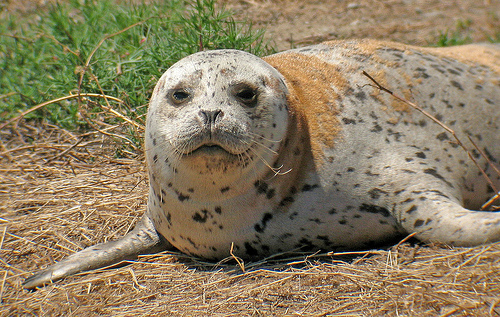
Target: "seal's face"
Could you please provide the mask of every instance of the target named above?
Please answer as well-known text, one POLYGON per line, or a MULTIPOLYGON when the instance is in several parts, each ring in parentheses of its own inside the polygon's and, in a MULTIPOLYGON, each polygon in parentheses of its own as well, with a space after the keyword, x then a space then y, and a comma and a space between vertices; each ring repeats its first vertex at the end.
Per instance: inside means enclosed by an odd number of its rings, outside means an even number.
POLYGON ((149 167, 153 169, 155 175, 161 174, 168 178, 178 174, 184 177, 196 177, 213 176, 225 178, 242 177, 245 169, 262 170, 257 164, 271 166, 287 128, 288 112, 286 102, 286 87, 281 76, 276 70, 259 58, 244 52, 232 50, 222 50, 197 53, 181 60, 166 71, 156 86, 150 103, 146 132, 146 151, 149 167))

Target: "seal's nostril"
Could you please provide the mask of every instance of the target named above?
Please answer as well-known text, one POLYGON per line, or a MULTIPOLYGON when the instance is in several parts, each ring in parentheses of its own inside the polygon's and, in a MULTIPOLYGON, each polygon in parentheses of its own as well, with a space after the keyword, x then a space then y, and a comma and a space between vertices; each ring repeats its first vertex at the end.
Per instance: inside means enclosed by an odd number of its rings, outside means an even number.
POLYGON ((206 124, 211 125, 215 123, 218 118, 222 118, 224 113, 223 112, 222 110, 218 109, 214 110, 201 110, 199 111, 199 115, 202 119, 204 124, 206 124))

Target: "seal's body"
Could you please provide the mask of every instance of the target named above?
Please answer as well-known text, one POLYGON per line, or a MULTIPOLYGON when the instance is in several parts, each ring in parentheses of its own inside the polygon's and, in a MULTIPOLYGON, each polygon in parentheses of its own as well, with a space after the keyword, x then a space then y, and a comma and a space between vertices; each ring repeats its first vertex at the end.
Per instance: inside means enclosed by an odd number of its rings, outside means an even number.
MULTIPOLYGON (((250 54, 233 50, 202 52, 187 57, 170 68, 159 81, 151 99, 146 128, 146 152, 150 183, 147 213, 140 225, 121 240, 84 250, 27 280, 25 287, 33 287, 81 270, 103 266, 142 252, 167 248, 173 246, 186 253, 214 260, 229 256, 232 247, 234 254, 243 258, 262 257, 281 252, 300 249, 328 251, 370 247, 390 240, 402 234, 415 233, 420 240, 459 245, 473 245, 500 240, 500 213, 474 211, 494 193, 474 164, 443 128, 372 85, 363 70, 384 86, 413 101, 453 129, 461 140, 471 137, 495 164, 500 157, 500 51, 493 46, 474 45, 443 49, 419 48, 378 41, 338 41, 284 52, 261 59, 250 54)), ((472 154, 499 188, 500 179, 474 149, 472 154)))

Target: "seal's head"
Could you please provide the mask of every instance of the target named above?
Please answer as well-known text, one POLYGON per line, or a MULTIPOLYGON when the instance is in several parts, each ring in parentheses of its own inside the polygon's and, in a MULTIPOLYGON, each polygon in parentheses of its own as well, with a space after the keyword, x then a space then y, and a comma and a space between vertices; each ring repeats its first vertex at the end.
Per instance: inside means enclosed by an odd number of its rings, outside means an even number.
POLYGON ((148 114, 146 132, 146 152, 150 175, 160 176, 163 182, 186 180, 191 179, 200 184, 204 182, 217 183, 234 183, 235 179, 247 176, 253 178, 263 177, 261 171, 269 172, 288 127, 287 90, 281 74, 263 60, 251 54, 235 50, 218 50, 197 53, 180 60, 165 72, 156 85, 150 103, 148 114))

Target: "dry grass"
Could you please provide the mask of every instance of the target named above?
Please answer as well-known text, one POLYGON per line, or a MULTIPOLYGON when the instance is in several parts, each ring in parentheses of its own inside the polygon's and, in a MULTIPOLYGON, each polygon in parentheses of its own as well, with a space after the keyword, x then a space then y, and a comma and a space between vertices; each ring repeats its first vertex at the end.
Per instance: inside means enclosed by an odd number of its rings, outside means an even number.
MULTIPOLYGON (((145 210, 147 187, 143 158, 114 159, 116 145, 107 137, 92 135, 83 138, 49 125, 31 127, 23 123, 16 128, 0 130, 0 316, 34 315, 39 316, 131 316, 154 315, 195 316, 328 316, 500 316, 500 243, 473 248, 452 248, 404 243, 396 247, 349 255, 297 257, 293 259, 246 264, 246 272, 242 272, 236 262, 230 261, 223 264, 205 263, 178 253, 168 253, 143 257, 136 263, 118 268, 83 274, 68 278, 30 293, 21 287, 22 280, 33 272, 85 247, 122 236, 132 227, 145 210)), ((426 24, 454 25, 443 21, 443 17, 425 19, 417 15, 413 24, 406 24, 409 14, 397 5, 405 1, 393 1, 389 4, 374 0, 358 8, 346 9, 351 2, 343 2, 340 8, 321 7, 322 11, 303 6, 301 1, 290 1, 296 8, 280 5, 264 10, 267 1, 242 1, 243 8, 258 8, 248 13, 258 22, 270 21, 277 26, 274 34, 283 34, 280 45, 287 46, 293 37, 304 43, 330 37, 367 36, 415 41, 429 38, 423 30, 437 30, 426 24), (387 14, 385 19, 375 14, 385 6, 392 7, 397 14, 387 14), (337 27, 335 35, 327 29, 312 32, 319 25, 337 27), (346 20, 324 21, 336 10, 342 10, 336 16, 346 20), (275 19, 268 19, 265 15, 277 15, 275 19), (353 14, 366 18, 356 20, 353 14)), ((441 1, 442 9, 421 0, 423 7, 433 7, 450 19, 456 19, 456 10, 469 14, 468 2, 441 1)), ((496 0, 489 6, 489 0, 482 13, 470 18, 475 21, 485 20, 480 29, 496 29, 498 24, 490 26, 486 14, 499 6, 496 0)), ((22 8, 29 4, 47 1, 6 1, 22 8)), ((416 9, 411 4, 408 8, 412 14, 416 9)))
POLYGON ((118 316, 137 316, 158 314, 180 316, 254 316, 370 316, 374 315, 407 316, 500 316, 500 243, 474 248, 449 248, 442 246, 423 246, 404 243, 396 247, 348 256, 303 256, 285 260, 246 264, 246 272, 242 272, 236 262, 230 261, 223 264, 205 263, 178 253, 169 253, 142 257, 138 262, 127 266, 74 276, 32 292, 22 289, 21 283, 30 273, 89 245, 120 237, 132 227, 145 208, 147 188, 143 158, 117 159, 112 156, 116 145, 107 138, 92 136, 82 139, 52 126, 22 126, 0 132, 0 180, 0 315, 81 316, 109 315, 118 316))

